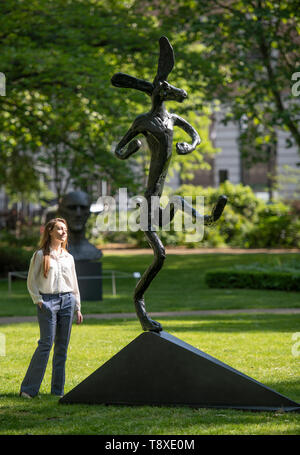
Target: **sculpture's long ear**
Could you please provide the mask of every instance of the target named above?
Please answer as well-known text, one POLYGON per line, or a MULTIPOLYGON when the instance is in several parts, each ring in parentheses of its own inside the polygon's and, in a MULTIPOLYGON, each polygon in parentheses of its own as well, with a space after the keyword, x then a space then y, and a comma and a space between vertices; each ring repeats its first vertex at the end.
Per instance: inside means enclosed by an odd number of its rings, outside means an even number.
POLYGON ((116 73, 111 79, 111 84, 117 87, 128 88, 132 88, 146 93, 149 95, 151 95, 154 89, 154 88, 153 84, 147 81, 133 77, 124 73, 116 73))
POLYGON ((167 78, 174 66, 175 61, 173 49, 167 38, 168 37, 162 36, 159 40, 160 50, 160 54, 158 63, 158 67, 157 74, 155 79, 160 81, 167 80, 167 78))

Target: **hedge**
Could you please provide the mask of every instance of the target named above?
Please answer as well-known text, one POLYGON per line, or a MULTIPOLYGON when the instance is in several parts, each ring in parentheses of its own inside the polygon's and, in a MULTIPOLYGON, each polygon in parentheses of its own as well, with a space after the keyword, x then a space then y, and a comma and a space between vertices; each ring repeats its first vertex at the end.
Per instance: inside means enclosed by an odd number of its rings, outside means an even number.
POLYGON ((13 271, 23 271, 28 270, 30 259, 33 253, 32 251, 28 251, 24 249, 10 246, 0 246, 0 277, 7 277, 8 272, 13 271))
POLYGON ((289 291, 300 291, 300 272, 294 272, 267 271, 248 270, 226 269, 216 269, 205 273, 205 281, 208 286, 212 288, 238 288, 261 289, 267 289, 289 291))

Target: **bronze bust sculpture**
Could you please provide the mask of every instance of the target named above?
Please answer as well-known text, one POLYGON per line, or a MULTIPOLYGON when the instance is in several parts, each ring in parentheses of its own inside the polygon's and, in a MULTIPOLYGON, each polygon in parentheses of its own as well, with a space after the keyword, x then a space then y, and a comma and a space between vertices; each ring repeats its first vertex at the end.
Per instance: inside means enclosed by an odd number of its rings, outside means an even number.
POLYGON ((65 195, 61 200, 59 205, 58 212, 67 222, 69 231, 69 236, 68 249, 76 261, 96 260, 101 258, 102 252, 89 242, 85 237, 85 229, 86 223, 90 215, 91 200, 88 194, 82 191, 74 191, 65 195))

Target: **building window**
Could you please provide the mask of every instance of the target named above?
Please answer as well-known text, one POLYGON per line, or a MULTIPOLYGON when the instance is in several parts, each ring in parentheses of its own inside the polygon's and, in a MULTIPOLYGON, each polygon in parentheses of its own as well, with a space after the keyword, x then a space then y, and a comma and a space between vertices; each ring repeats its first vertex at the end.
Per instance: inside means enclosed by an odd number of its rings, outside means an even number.
POLYGON ((226 169, 220 169, 219 172, 219 182, 220 184, 223 183, 228 180, 228 170, 226 169))

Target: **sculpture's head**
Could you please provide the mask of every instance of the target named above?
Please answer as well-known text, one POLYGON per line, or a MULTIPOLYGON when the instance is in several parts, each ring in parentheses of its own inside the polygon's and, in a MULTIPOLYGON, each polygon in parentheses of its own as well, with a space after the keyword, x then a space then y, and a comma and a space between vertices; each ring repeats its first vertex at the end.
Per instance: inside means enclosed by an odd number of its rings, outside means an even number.
POLYGON ((173 48, 166 37, 162 36, 159 41, 160 51, 157 73, 154 79, 153 83, 122 73, 116 73, 111 80, 113 86, 125 88, 132 88, 144 92, 152 97, 153 104, 155 105, 160 104, 165 101, 170 100, 181 102, 188 97, 185 90, 177 88, 168 83, 167 79, 173 68, 175 62, 173 48))
POLYGON ((77 232, 83 231, 86 223, 90 214, 90 207, 91 203, 90 198, 88 194, 82 191, 74 191, 65 195, 60 202, 59 207, 59 213, 67 220, 70 231, 77 232))

